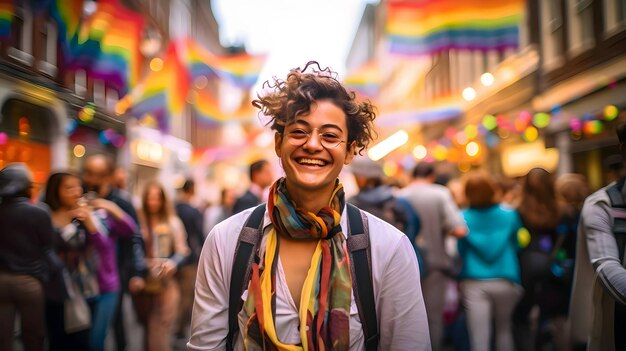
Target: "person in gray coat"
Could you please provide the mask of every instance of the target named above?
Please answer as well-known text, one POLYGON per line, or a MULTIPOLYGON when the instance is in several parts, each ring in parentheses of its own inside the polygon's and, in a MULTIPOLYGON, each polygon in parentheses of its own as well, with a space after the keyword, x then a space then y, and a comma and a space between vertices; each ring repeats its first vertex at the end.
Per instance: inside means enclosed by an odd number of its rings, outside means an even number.
MULTIPOLYGON (((614 223, 622 221, 621 215, 626 214, 626 210, 615 210, 611 205, 611 199, 606 190, 616 186, 623 200, 626 189, 624 185, 625 177, 595 192, 586 199, 582 211, 577 240, 577 255, 570 310, 572 342, 575 350, 584 349, 584 344, 587 343, 587 350, 601 350, 605 351, 626 350, 626 263, 624 257, 626 242, 626 233, 615 233, 614 223)), ((626 124, 620 124, 617 129, 622 154, 626 154, 626 124)))

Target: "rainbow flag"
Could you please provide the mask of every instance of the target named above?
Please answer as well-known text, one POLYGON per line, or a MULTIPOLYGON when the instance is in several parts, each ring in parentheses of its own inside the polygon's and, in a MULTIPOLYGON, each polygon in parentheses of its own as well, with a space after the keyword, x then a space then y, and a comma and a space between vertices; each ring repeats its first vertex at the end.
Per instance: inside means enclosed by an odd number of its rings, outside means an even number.
POLYGON ((219 104, 214 93, 207 88, 203 89, 192 91, 196 94, 194 103, 192 105, 196 114, 199 123, 207 125, 217 125, 228 121, 227 117, 222 112, 220 109, 219 104))
POLYGON ((216 76, 243 90, 248 90, 255 85, 262 69, 265 63, 265 55, 251 55, 244 53, 228 56, 221 56, 215 55, 210 52, 191 39, 186 39, 184 42, 187 48, 187 54, 186 61, 191 73, 192 78, 200 75, 211 76, 216 76))
POLYGON ((14 5, 13 0, 0 0, 0 39, 9 37, 11 32, 11 25, 14 12, 14 5))
POLYGON ((251 89, 256 83, 258 79, 265 62, 265 56, 261 55, 249 55, 245 53, 229 56, 214 56, 213 66, 218 76, 239 88, 245 90, 251 89))
POLYGON ((189 92, 189 76, 186 68, 184 64, 180 59, 181 46, 173 41, 168 47, 163 57, 163 67, 157 71, 151 71, 130 93, 120 100, 116 109, 118 113, 129 113, 138 117, 148 114, 158 117, 159 125, 160 129, 166 131, 169 127, 169 121, 173 116, 182 114, 189 92))
POLYGON ((379 64, 373 61, 365 64, 348 74, 344 81, 347 87, 356 91, 357 93, 366 97, 372 98, 377 96, 380 90, 380 86, 382 82, 382 75, 380 71, 379 64))
POLYGON ((83 22, 78 33, 72 42, 69 59, 70 67, 86 69, 92 77, 106 80, 108 84, 124 93, 138 83, 141 57, 139 46, 144 24, 143 16, 126 8, 117 0, 99 0, 96 12, 83 22))
POLYGON ((503 50, 509 48, 517 48, 519 39, 519 27, 524 12, 525 0, 390 0, 388 4, 385 30, 391 53, 405 55, 428 55, 450 49, 487 50, 503 50))
POLYGON ((65 53, 67 54, 70 48, 69 46, 71 42, 77 35, 80 27, 80 22, 83 11, 84 0, 54 0, 50 2, 49 10, 50 16, 54 19, 58 27, 59 40, 64 46, 65 53))

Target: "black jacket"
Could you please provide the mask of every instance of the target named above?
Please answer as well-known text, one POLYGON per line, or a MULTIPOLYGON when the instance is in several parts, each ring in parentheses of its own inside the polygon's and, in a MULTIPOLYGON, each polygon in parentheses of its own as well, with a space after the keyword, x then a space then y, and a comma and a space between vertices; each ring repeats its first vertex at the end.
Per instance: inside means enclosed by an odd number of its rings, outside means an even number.
POLYGON ((50 216, 45 210, 30 203, 28 195, 31 184, 30 176, 26 167, 21 164, 14 164, 6 167, 0 171, 0 269, 20 274, 30 275, 43 280, 47 279, 48 269, 46 258, 52 251, 53 228, 50 216))
POLYGON ((253 193, 248 189, 242 196, 237 199, 233 207, 233 214, 238 213, 244 210, 258 205, 261 203, 261 199, 259 198, 253 193))

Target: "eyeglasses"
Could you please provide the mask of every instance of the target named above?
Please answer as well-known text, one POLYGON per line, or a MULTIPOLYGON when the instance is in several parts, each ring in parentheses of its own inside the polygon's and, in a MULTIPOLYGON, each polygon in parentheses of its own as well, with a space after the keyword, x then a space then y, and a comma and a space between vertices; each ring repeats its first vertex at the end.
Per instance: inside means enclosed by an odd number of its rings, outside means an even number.
MULTIPOLYGON (((308 142, 312 135, 312 131, 308 132, 302 129, 294 129, 294 130, 287 132, 286 135, 287 140, 291 145, 296 146, 301 146, 308 142)), ((322 132, 318 134, 320 142, 323 147, 327 149, 332 149, 336 148, 345 141, 340 138, 337 134, 330 132, 322 132)), ((313 128, 313 130, 320 130, 317 128, 313 128)))

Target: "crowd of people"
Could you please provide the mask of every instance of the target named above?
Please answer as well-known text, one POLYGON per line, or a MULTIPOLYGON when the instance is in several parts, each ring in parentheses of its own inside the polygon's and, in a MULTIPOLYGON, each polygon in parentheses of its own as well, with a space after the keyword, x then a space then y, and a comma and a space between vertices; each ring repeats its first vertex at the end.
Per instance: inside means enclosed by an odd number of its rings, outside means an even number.
MULTIPOLYGON (((230 188, 222 191, 219 205, 198 209, 195 181, 187 179, 172 200, 163 184, 156 181, 147 182, 134 206, 111 157, 99 153, 86 157, 78 174, 68 170, 52 173, 39 197, 32 199, 33 182, 24 164, 9 164, 0 173, 0 350, 12 350, 16 320, 20 320, 19 334, 25 350, 104 350, 107 336, 119 350, 126 350, 129 336, 124 325, 123 296, 131 296, 136 317, 143 327, 145 350, 171 350, 174 338, 185 339, 188 349, 294 349, 305 344, 310 349, 373 350, 582 350, 624 350, 626 271, 623 258, 626 221, 623 174, 616 174, 617 183, 593 193, 582 174, 553 174, 539 167, 516 179, 505 179, 477 169, 456 178, 440 172, 433 163, 418 162, 406 184, 389 183, 380 164, 358 155, 372 139, 375 114, 371 103, 356 100, 329 72, 314 63, 291 71, 286 80, 275 79, 273 91, 252 102, 268 117, 275 134, 275 150, 285 175, 276 179, 267 159, 250 164, 250 188, 238 198, 230 188), (349 163, 359 192, 347 198, 338 176, 349 163)), ((617 129, 620 142, 626 144, 626 125, 617 129)))

